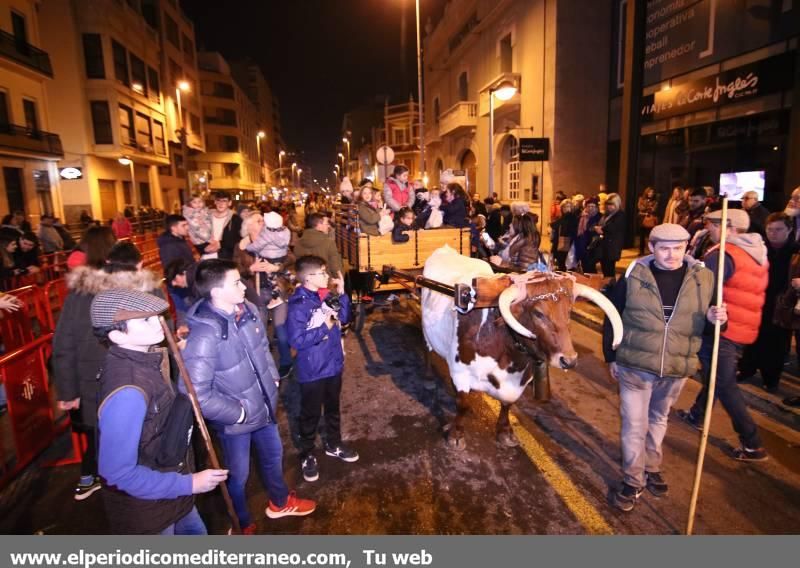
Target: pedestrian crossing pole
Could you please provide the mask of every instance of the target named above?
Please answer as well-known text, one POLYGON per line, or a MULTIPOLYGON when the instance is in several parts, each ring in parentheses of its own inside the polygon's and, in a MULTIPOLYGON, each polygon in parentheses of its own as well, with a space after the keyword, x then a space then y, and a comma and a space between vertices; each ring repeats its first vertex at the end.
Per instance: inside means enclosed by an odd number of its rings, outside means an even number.
MULTIPOLYGON (((175 360, 192 406, 196 422, 200 430, 212 468, 217 469, 224 469, 218 459, 198 401, 196 393, 187 370, 179 347, 164 317, 158 316, 170 350, 175 360)), ((241 534, 241 528, 225 481, 219 484, 227 512, 232 524, 232 534, 241 534)))
MULTIPOLYGON (((695 474, 686 529, 686 535, 692 535, 706 448, 707 444, 715 395, 715 390, 718 362, 721 325, 720 321, 715 321, 714 328, 713 348, 709 375, 708 392, 695 474)), ((716 300, 715 307, 720 308, 723 303, 723 291, 728 211, 728 197, 722 197, 722 214, 721 218, 719 252, 716 279, 716 300)))

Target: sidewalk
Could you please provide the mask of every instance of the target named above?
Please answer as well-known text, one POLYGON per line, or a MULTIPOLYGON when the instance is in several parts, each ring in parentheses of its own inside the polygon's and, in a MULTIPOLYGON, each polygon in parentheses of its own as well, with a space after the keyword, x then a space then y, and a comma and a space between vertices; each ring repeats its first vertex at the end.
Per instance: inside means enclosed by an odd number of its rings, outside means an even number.
MULTIPOLYGON (((779 393, 773 394, 766 392, 761 386, 760 376, 739 384, 741 389, 750 408, 768 415, 773 419, 795 430, 800 431, 800 408, 787 407, 781 401, 788 396, 800 396, 800 362, 796 361, 794 355, 796 351, 792 348, 790 362, 786 364, 781 380, 779 393)), ((575 303, 572 314, 575 320, 601 333, 605 313, 593 303, 581 300, 575 303)), ((618 276, 623 274, 630 264, 638 258, 638 248, 623 249, 622 258, 616 263, 616 271, 618 276)))

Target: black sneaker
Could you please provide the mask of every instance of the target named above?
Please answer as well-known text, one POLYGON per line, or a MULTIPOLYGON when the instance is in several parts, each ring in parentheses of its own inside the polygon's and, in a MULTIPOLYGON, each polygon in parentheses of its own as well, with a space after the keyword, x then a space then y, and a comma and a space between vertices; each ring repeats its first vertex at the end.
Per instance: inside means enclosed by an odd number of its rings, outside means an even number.
POLYGON ((623 482, 619 490, 612 495, 612 504, 621 511, 628 512, 634 508, 639 498, 643 492, 643 489, 634 487, 623 482))
POLYGON ((738 461, 759 462, 765 461, 769 458, 764 448, 752 449, 742 447, 735 449, 732 453, 732 457, 738 461))
POLYGON ((359 456, 357 452, 340 444, 333 447, 326 445, 325 449, 326 455, 338 458, 346 462, 358 462, 359 456))
POLYGON ((660 472, 645 472, 646 483, 646 487, 651 494, 657 497, 661 497, 668 494, 668 485, 664 480, 660 472))
POLYGON ((702 421, 698 421, 693 415, 690 410, 677 410, 676 415, 682 420, 696 430, 702 433, 703 429, 703 425, 702 421))
POLYGON ((291 365, 285 366, 281 366, 278 371, 280 378, 281 379, 285 379, 289 377, 293 369, 293 365, 289 364, 291 365))
POLYGON ((310 482, 316 481, 319 477, 319 473, 318 466, 316 458, 312 455, 309 455, 302 459, 301 468, 305 481, 310 482))
POLYGON ((95 477, 91 483, 86 485, 79 483, 75 488, 74 495, 74 499, 79 501, 87 498, 97 491, 101 488, 101 484, 99 478, 95 477))

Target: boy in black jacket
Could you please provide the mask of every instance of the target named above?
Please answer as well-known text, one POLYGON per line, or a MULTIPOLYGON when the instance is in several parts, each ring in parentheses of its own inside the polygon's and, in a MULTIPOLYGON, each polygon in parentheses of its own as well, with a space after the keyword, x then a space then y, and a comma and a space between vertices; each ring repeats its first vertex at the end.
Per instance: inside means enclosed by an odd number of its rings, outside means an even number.
POLYGON ((392 241, 395 243, 404 243, 409 241, 410 237, 405 233, 414 230, 414 213, 409 207, 403 207, 396 214, 394 227, 392 231, 392 241))

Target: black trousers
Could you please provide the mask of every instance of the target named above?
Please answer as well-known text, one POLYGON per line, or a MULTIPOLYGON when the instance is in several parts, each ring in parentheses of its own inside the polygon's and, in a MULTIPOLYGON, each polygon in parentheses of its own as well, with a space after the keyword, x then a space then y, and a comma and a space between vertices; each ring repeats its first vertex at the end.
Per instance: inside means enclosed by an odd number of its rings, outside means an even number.
POLYGON ((300 446, 300 458, 304 458, 314 450, 316 436, 320 420, 324 413, 325 423, 326 444, 330 446, 337 446, 341 442, 340 419, 340 397, 342 382, 341 374, 334 376, 306 383, 300 383, 301 397, 301 406, 299 422, 300 446))
POLYGON ((739 370, 745 377, 754 375, 756 371, 760 371, 765 387, 774 388, 778 386, 784 366, 784 360, 790 349, 792 331, 778 327, 767 321, 762 321, 758 337, 755 343, 746 347, 739 365, 739 370))

